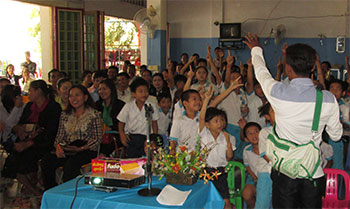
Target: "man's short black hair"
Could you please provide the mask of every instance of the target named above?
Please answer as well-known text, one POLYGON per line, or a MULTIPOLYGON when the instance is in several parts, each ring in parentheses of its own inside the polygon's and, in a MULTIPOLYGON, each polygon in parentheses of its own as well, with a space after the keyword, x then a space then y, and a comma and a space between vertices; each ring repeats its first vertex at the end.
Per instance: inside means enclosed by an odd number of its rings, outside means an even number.
POLYGON ((97 80, 96 79, 101 77, 103 78, 106 78, 107 80, 108 76, 105 70, 99 70, 94 72, 92 78, 93 76, 93 80, 97 80))
POLYGON ((121 72, 117 74, 117 77, 122 76, 123 76, 128 79, 130 79, 130 75, 129 77, 128 73, 124 72, 121 72))
POLYGON ((125 60, 124 63, 124 65, 130 65, 132 63, 128 60, 125 60))
POLYGON ((181 81, 185 83, 186 83, 187 79, 186 76, 178 74, 179 75, 174 76, 174 81, 176 85, 177 82, 181 82, 181 81))
POLYGON ((286 63, 291 66, 293 70, 297 75, 305 77, 308 77, 315 64, 316 58, 316 51, 310 46, 306 44, 297 43, 290 46, 286 49, 286 63))
POLYGON ((342 90, 342 92, 346 91, 348 87, 348 84, 345 82, 341 80, 337 79, 332 79, 329 84, 329 89, 331 85, 331 84, 336 83, 337 83, 341 86, 342 90))
POLYGON ((198 91, 193 89, 189 89, 189 90, 184 91, 181 96, 181 102, 183 103, 184 101, 188 101, 190 97, 190 94, 196 94, 200 95, 198 91))
POLYGON ((247 134, 246 133, 248 128, 251 127, 255 126, 256 127, 259 129, 260 132, 261 128, 261 127, 258 123, 254 122, 249 122, 244 126, 243 133, 245 138, 247 138, 247 134))
POLYGON ((209 122, 211 120, 215 117, 218 116, 222 116, 225 120, 226 124, 227 122, 227 116, 226 112, 217 108, 213 107, 209 107, 206 111, 205 118, 205 122, 209 122))
POLYGON ((167 93, 161 92, 163 93, 158 94, 157 99, 158 103, 164 98, 169 98, 171 102, 171 96, 167 93))
POLYGON ((141 86, 146 86, 148 90, 149 87, 147 81, 146 82, 143 78, 139 77, 138 77, 131 83, 130 88, 131 92, 135 93, 137 88, 141 86))

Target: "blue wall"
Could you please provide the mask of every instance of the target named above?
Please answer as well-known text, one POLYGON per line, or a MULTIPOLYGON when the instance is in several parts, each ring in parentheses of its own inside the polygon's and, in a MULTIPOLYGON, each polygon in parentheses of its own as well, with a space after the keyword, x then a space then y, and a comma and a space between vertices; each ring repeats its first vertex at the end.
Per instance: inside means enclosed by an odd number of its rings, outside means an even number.
MULTIPOLYGON (((281 48, 284 42, 286 42, 290 45, 296 43, 304 43, 308 44, 314 48, 318 53, 322 62, 326 60, 333 64, 342 64, 344 67, 345 61, 345 55, 349 55, 349 38, 346 39, 346 49, 345 53, 336 53, 336 38, 323 38, 323 46, 320 45, 320 38, 287 38, 281 41, 280 45, 274 45, 274 38, 261 38, 260 41, 264 49, 264 53, 267 65, 271 72, 275 75, 276 71, 276 67, 278 60, 279 55, 282 58, 281 48), (263 44, 266 39, 268 41, 267 46, 263 44)), ((219 44, 218 38, 172 38, 170 41, 170 47, 171 59, 179 62, 181 54, 184 52, 188 53, 190 56, 194 53, 198 53, 201 57, 205 58, 207 53, 206 46, 207 42, 212 48, 212 54, 214 57, 214 48, 218 46, 219 44)), ((244 63, 249 59, 250 55, 250 50, 246 47, 244 49, 236 50, 231 50, 231 54, 236 57, 236 64, 239 65, 239 61, 242 61, 244 63)))
POLYGON ((147 38, 147 64, 150 65, 156 65, 159 67, 159 71, 160 71, 165 68, 166 68, 166 31, 164 30, 156 30, 154 34, 154 38, 152 39, 148 37, 147 38))

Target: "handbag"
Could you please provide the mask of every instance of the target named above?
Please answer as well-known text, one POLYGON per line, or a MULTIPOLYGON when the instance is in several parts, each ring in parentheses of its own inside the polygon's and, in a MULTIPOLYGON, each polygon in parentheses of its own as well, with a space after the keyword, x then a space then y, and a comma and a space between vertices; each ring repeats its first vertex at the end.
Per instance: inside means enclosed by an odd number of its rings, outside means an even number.
POLYGON ((277 134, 274 125, 272 133, 268 135, 266 142, 266 156, 269 158, 273 168, 277 171, 293 179, 298 178, 313 180, 311 179, 318 168, 321 162, 320 155, 320 151, 319 147, 315 145, 314 140, 315 135, 318 130, 322 105, 323 95, 321 91, 317 89, 315 109, 313 118, 312 131, 312 139, 308 143, 299 145, 292 142, 288 140, 279 138, 277 134))

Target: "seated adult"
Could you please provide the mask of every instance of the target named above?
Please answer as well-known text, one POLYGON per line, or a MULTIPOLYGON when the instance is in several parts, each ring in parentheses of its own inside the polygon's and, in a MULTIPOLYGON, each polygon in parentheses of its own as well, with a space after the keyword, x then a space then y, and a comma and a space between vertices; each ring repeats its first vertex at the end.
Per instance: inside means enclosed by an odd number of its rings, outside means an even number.
POLYGON ((43 158, 41 164, 44 186, 46 190, 56 185, 55 178, 55 172, 58 167, 63 166, 63 181, 65 182, 74 178, 79 175, 81 166, 88 163, 97 156, 97 152, 102 135, 102 128, 103 124, 101 114, 95 109, 95 105, 86 87, 79 85, 74 85, 69 91, 69 104, 66 110, 62 112, 59 122, 59 127, 54 144, 55 150, 51 153, 47 153, 43 158))
POLYGON ((12 129, 16 136, 18 137, 19 141, 14 144, 14 151, 13 155, 16 156, 17 162, 16 178, 27 188, 29 192, 37 195, 41 194, 40 190, 36 187, 37 181, 38 162, 48 151, 52 149, 54 140, 57 132, 59 119, 61 111, 59 104, 55 102, 49 88, 44 80, 37 80, 31 82, 29 89, 29 95, 28 95, 30 102, 26 104, 18 124, 12 129))
POLYGON ((3 90, 1 94, 0 113, 0 136, 1 142, 6 144, 9 143, 8 145, 11 146, 13 141, 9 140, 10 136, 14 136, 11 133, 12 128, 17 124, 23 111, 24 106, 21 94, 21 90, 19 86, 11 85, 6 85, 3 90))
POLYGON ((30 75, 29 69, 25 66, 22 66, 22 78, 19 79, 19 86, 21 87, 22 93, 26 94, 24 95, 28 94, 28 92, 30 87, 30 83, 34 80, 30 75))
MULTIPOLYGON (((101 81, 99 85, 99 89, 98 91, 100 98, 96 103, 97 108, 102 114, 103 121, 105 126, 105 131, 118 131, 118 122, 117 117, 119 113, 123 107, 125 103, 117 98, 117 92, 113 81, 109 79, 101 81)), ((117 135, 104 134, 104 136, 101 145, 101 153, 107 156, 111 154, 115 150, 114 141, 110 139, 115 136, 119 139, 119 134, 117 135)), ((121 142, 117 139, 118 144, 118 148, 122 146, 121 142)))
POLYGON ((59 103, 63 111, 64 110, 67 108, 67 107, 69 103, 68 98, 69 97, 68 93, 70 89, 72 86, 72 82, 67 78, 63 78, 59 80, 58 79, 57 85, 58 95, 55 99, 57 103, 59 103))
POLYGON ((164 79, 162 74, 160 73, 156 73, 155 75, 154 73, 152 80, 152 84, 149 91, 149 94, 156 97, 161 93, 165 93, 169 95, 170 95, 170 92, 166 82, 164 79))
POLYGON ((15 65, 9 64, 6 68, 6 78, 10 80, 11 84, 16 85, 20 86, 19 85, 19 82, 18 82, 21 76, 18 76, 14 74, 15 69, 14 66, 15 65))

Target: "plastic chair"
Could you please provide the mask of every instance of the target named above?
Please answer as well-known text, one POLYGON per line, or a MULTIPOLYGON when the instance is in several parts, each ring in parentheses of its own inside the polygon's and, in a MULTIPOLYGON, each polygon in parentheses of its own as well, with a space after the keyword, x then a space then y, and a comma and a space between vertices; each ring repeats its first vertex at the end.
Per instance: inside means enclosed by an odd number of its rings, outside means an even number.
POLYGON ((349 209, 349 176, 345 171, 338 169, 332 169, 326 168, 325 167, 324 172, 327 176, 326 189, 325 193, 325 197, 322 202, 322 208, 325 209, 331 209, 335 208, 340 209, 349 209), (339 200, 338 197, 338 176, 342 176, 344 180, 345 186, 345 199, 343 200, 339 200))
POLYGON ((230 198, 230 202, 235 205, 236 209, 242 209, 242 192, 245 185, 246 172, 246 168, 245 167, 242 163, 234 161, 230 161, 226 167, 226 171, 228 172, 228 176, 227 180, 228 184, 230 198), (238 188, 235 184, 235 169, 236 167, 240 169, 241 180, 241 184, 238 188))

